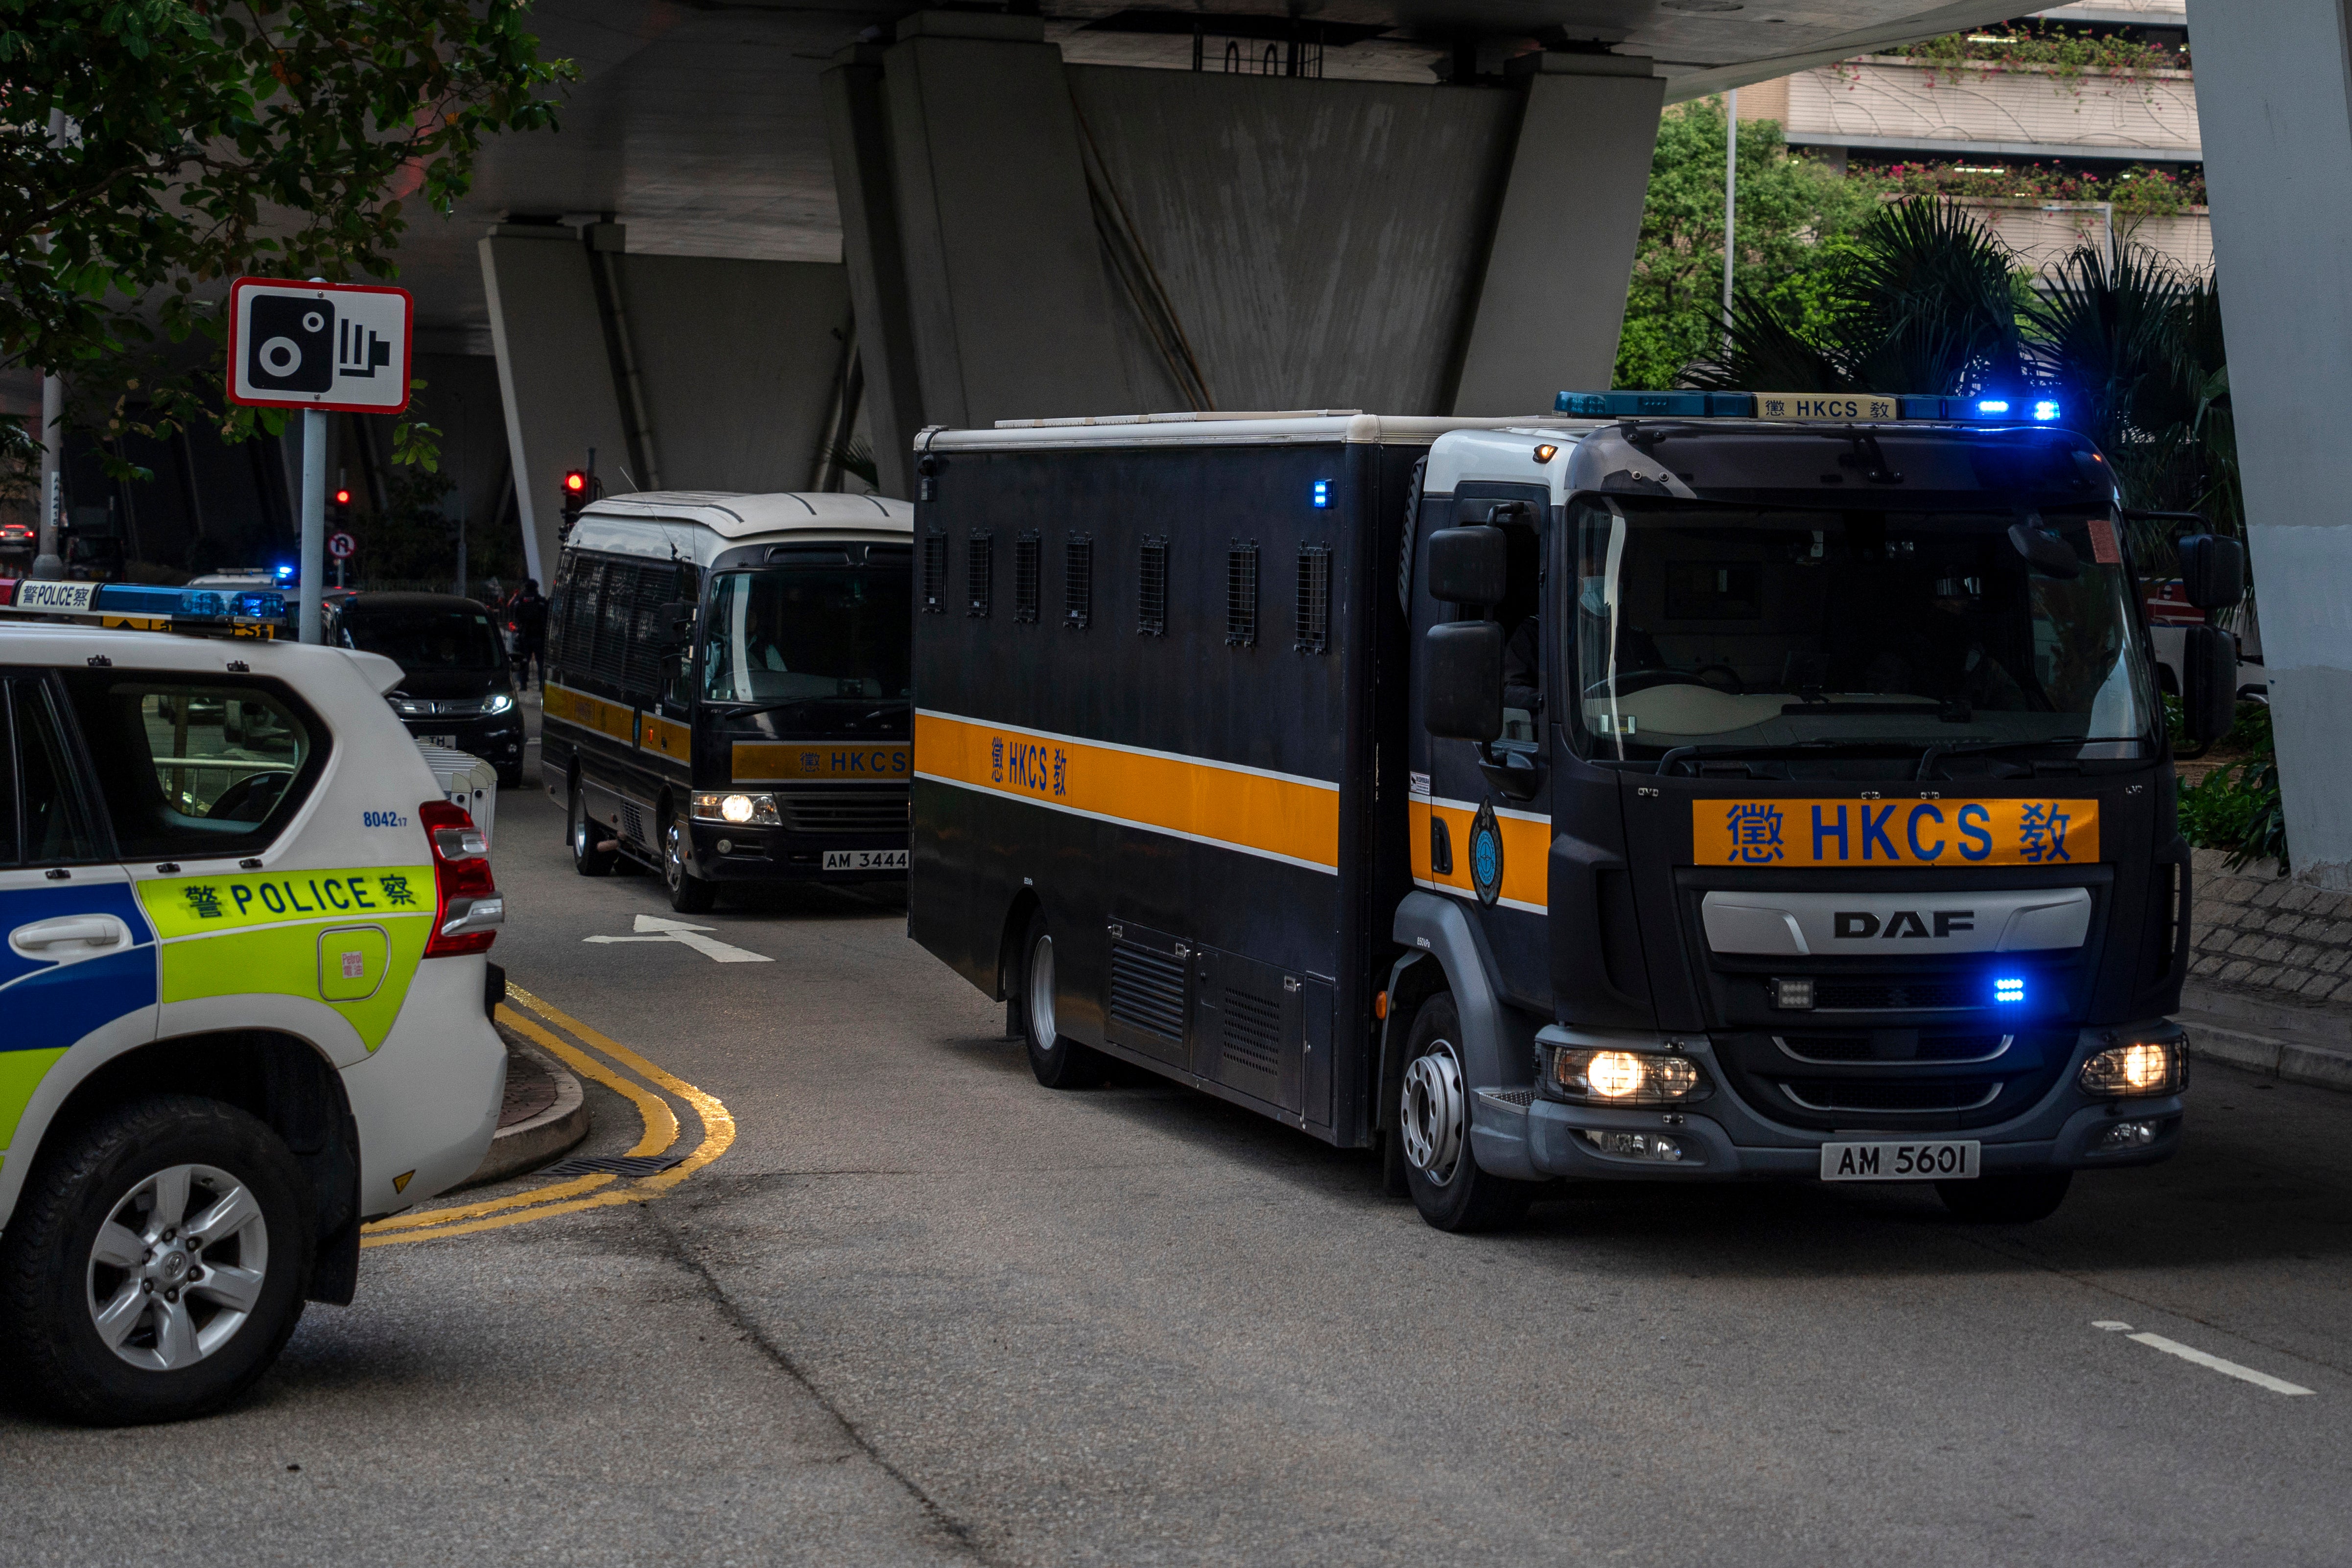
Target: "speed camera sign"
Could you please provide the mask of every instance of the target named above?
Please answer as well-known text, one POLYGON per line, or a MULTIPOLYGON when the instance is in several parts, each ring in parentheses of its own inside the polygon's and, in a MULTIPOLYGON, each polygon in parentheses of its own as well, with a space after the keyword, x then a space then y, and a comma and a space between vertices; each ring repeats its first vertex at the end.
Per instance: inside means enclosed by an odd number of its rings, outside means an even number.
POLYGON ((232 401, 247 405, 361 413, 397 413, 409 402, 413 302, 406 290, 390 287, 310 283, 247 277, 236 280, 230 293, 227 392, 232 401))

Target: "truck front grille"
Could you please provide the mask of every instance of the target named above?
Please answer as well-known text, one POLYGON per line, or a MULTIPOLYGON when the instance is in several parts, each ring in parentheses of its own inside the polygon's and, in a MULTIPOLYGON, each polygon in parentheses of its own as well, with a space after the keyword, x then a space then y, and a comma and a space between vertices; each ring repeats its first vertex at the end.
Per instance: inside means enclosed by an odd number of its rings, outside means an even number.
POLYGON ((1903 1129, 1958 1129, 1990 1124, 2021 1113, 2047 1092, 2071 1059, 2076 1033, 2069 1029, 2032 1030, 1807 1028, 1763 1032, 1727 1031, 1715 1037, 1716 1056, 1730 1091, 1756 1111, 1782 1124, 1822 1130, 1856 1128, 1882 1118, 1903 1129))

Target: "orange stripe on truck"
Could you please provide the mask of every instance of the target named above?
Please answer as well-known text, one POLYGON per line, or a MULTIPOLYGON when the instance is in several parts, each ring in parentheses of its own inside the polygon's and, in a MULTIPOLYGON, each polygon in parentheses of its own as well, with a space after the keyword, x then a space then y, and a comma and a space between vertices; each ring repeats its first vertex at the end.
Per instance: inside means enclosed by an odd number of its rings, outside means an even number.
POLYGON ((958 716, 918 712, 914 743, 919 777, 1335 872, 1339 863, 1339 799, 1336 783, 1250 771, 1195 758, 1124 748, 958 716))
MULTIPOLYGON (((1409 851, 1413 877, 1419 882, 1475 897, 1469 860, 1470 831, 1475 810, 1416 796, 1408 801, 1409 851), (1442 877, 1433 871, 1431 821, 1433 816, 1446 824, 1451 851, 1453 871, 1442 877)), ((1499 897, 1538 906, 1549 906, 1549 858, 1552 831, 1549 823, 1497 814, 1496 821, 1505 854, 1499 897)))

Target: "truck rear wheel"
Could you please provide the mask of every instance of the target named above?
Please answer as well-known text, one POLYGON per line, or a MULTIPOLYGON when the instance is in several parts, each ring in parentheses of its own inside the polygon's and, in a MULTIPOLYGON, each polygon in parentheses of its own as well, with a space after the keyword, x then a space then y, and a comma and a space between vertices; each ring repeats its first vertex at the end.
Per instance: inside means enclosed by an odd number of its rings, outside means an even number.
POLYGON ((20 1353, 26 1388, 40 1405, 63 1418, 104 1426, 183 1419, 214 1409, 242 1393, 273 1364, 299 1320, 312 1259, 311 1218, 301 1171, 276 1133, 243 1111, 195 1096, 159 1096, 111 1112, 42 1156, 0 1246, 0 1335, 20 1353))
POLYGON ((2060 1207, 2071 1187, 2072 1171, 1980 1177, 1975 1180, 1937 1182, 1936 1191, 1948 1211, 1963 1222, 2017 1224, 2032 1223, 2048 1218, 2060 1207))
POLYGON ((1100 1053, 1058 1032, 1055 1004, 1055 951, 1053 938, 1042 912, 1032 915, 1021 949, 1018 1013, 1032 1070, 1041 1085, 1059 1090, 1091 1087, 1102 1082, 1108 1063, 1100 1053))
POLYGON ((1399 1141, 1406 1188, 1426 1221, 1442 1231, 1472 1232, 1507 1228, 1522 1220, 1537 1189, 1533 1185, 1495 1176, 1477 1166, 1469 1134, 1469 1084, 1460 1047, 1458 1011, 1451 996, 1440 994, 1426 1000, 1416 1014, 1409 1040, 1397 1124, 1391 1136, 1399 1141))
POLYGON ((583 876, 603 876, 611 873, 616 852, 598 849, 602 827, 587 816, 584 791, 575 777, 570 789, 568 835, 576 871, 583 876))

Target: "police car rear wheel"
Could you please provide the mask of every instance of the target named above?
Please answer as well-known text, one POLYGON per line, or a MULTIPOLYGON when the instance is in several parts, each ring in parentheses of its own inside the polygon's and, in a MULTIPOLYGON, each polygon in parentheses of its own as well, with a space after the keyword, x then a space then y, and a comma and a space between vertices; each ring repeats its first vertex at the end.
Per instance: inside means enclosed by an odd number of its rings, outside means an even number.
POLYGON ((688 821, 683 813, 674 814, 664 838, 664 878, 671 906, 679 913, 706 913, 715 905, 718 891, 716 884, 695 874, 689 862, 691 840, 688 821))
POLYGON ((0 1246, 0 1335, 21 1349, 28 1387, 37 1401, 59 1416, 103 1425, 183 1419, 215 1407, 240 1394, 273 1363, 299 1320, 312 1258, 311 1215, 301 1170, 273 1131, 243 1111, 195 1096, 158 1096, 106 1114, 38 1165, 0 1246))
POLYGON ((616 852, 598 849, 601 825, 592 821, 587 815, 584 793, 575 779, 569 792, 569 836, 576 871, 586 876, 603 876, 610 873, 614 862, 616 852))
POLYGON ((1533 1185, 1496 1176, 1478 1167, 1470 1141, 1469 1102, 1471 1088, 1457 1042, 1460 1033, 1458 1013, 1452 997, 1441 993, 1422 1004, 1410 1034, 1395 1136, 1400 1142, 1406 1187, 1425 1221, 1444 1231, 1471 1232, 1505 1228, 1522 1219, 1537 1189, 1533 1185))
POLYGON ((1058 1033, 1054 941, 1041 912, 1032 916, 1023 944, 1018 1011, 1033 1071, 1040 1084, 1055 1090, 1091 1087, 1103 1080, 1108 1063, 1100 1053, 1058 1033))

